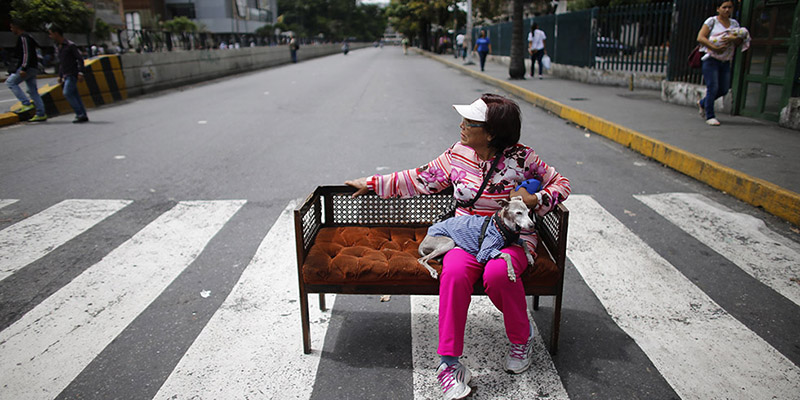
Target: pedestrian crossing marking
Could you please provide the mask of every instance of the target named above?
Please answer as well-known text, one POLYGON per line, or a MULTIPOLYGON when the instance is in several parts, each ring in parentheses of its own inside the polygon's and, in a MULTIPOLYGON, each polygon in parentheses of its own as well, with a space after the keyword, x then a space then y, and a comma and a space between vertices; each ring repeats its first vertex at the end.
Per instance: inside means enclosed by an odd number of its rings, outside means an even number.
MULTIPOLYGON (((160 389, 154 399, 193 398, 288 398, 307 399, 311 395, 329 320, 329 313, 322 313, 316 305, 317 295, 309 296, 312 346, 312 354, 303 354, 297 270, 292 212, 296 206, 296 200, 288 205, 265 237, 252 260, 227 298, 210 320, 160 389)), ((335 295, 327 295, 326 300, 333 304, 335 295)))
POLYGON ((39 213, 6 228, 0 232, 0 280, 5 279, 21 268, 40 258, 98 223, 128 205, 132 201, 122 200, 83 200, 73 199, 63 201, 39 213))
POLYGON ((245 201, 233 200, 229 201, 196 201, 180 202, 61 289, 49 297, 0 334, 0 383, 4 399, 53 399, 200 254, 208 242, 243 205, 245 201))
POLYGON ((567 255, 613 319, 637 344, 648 356, 665 379, 683 399, 740 398, 794 398, 800 391, 800 369, 748 328, 730 315, 588 195, 571 195, 568 204, 571 216, 567 255))
POLYGON ((14 203, 18 201, 19 200, 13 199, 0 199, 0 208, 3 208, 14 203))
POLYGON ((800 277, 800 246, 768 229, 763 221, 749 215, 734 212, 700 194, 686 193, 667 193, 651 195, 635 195, 634 197, 704 244, 724 257, 755 278, 800 306, 800 286, 797 282, 800 277))
MULTIPOLYGON (((466 328, 464 354, 460 361, 471 370, 472 376, 469 386, 473 388, 472 399, 525 399, 546 398, 556 400, 569 398, 545 345, 537 331, 534 345, 532 365, 529 370, 517 375, 507 373, 502 369, 510 344, 505 332, 502 315, 486 296, 473 296, 470 305, 466 328)), ((441 390, 436 377, 436 370, 440 362, 437 354, 438 326, 438 296, 411 296, 413 377, 415 399, 436 399, 441 397, 441 390)))
MULTIPOLYGON (((589 196, 572 194, 568 203, 572 213, 568 257, 617 324, 637 343, 676 392, 684 399, 727 398, 790 398, 800 391, 800 371, 798 367, 729 314, 589 196)), ((177 204, 0 333, 0 398, 50 399, 55 397, 202 252, 212 238, 246 202, 242 200, 226 201, 186 201, 177 204)), ((233 290, 171 373, 155 398, 242 398, 287 393, 293 398, 311 397, 330 316, 316 308, 316 295, 310 296, 312 354, 303 356, 302 347, 292 215, 296 202, 291 202, 270 229, 233 290)), ((520 375, 505 374, 501 367, 508 348, 501 315, 486 297, 474 296, 470 310, 463 361, 473 373, 471 398, 570 398, 539 335, 535 341, 532 369, 520 375)), ((797 265, 797 244, 766 229, 762 223, 733 212, 700 195, 675 193, 634 196, 649 207, 738 265, 752 261, 733 261, 743 246, 758 259, 790 263, 782 273, 797 265), (704 228, 692 233, 688 227, 698 225, 704 228)), ((126 200, 66 200, 0 231, 0 271, 15 263, 25 266, 20 252, 39 246, 37 260, 131 203, 126 200)), ((435 373, 439 358, 436 354, 438 300, 436 296, 411 296, 413 388, 416 399, 441 397, 435 373)), ((0 209, 18 201, 0 199, 0 209)))

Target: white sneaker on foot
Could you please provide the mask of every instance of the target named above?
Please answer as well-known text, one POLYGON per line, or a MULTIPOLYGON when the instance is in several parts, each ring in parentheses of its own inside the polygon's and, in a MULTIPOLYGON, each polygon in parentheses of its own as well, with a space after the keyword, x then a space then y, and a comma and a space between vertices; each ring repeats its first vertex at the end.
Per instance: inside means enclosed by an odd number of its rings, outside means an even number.
POLYGON ((707 120, 706 119, 706 123, 711 126, 718 126, 722 123, 715 118, 711 118, 707 120))
POLYGON ((437 378, 442 389, 443 393, 443 399, 448 400, 461 399, 469 395, 471 389, 468 385, 471 378, 471 372, 459 362, 448 367, 446 363, 441 363, 437 370, 437 378))
POLYGON ((512 343, 507 357, 506 357, 504 369, 509 372, 516 374, 519 374, 527 370, 530 366, 532 362, 531 354, 535 333, 534 325, 531 322, 530 327, 530 334, 527 343, 517 344, 512 343))

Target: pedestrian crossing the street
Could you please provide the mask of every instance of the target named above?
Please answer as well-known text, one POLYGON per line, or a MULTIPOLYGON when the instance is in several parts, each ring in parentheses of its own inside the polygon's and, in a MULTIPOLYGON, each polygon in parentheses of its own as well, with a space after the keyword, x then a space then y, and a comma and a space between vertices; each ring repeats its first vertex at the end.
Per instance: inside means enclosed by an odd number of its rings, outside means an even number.
MULTIPOLYGON (((800 393, 800 367, 723 307, 592 196, 573 194, 566 203, 571 212, 566 268, 574 268, 614 323, 639 347, 666 382, 682 399, 742 398, 789 399, 800 393)), ((0 332, 0 399, 54 399, 197 259, 212 240, 248 202, 244 200, 178 201, 64 285, 17 318, 0 332)), ((179 362, 161 378, 155 399, 311 399, 321 359, 337 350, 324 342, 328 331, 337 329, 331 322, 331 314, 310 306, 312 354, 303 355, 292 212, 297 202, 290 202, 265 236, 231 291, 197 336, 192 338, 179 362)), ((797 305, 800 298, 800 245, 768 228, 761 220, 733 211, 703 195, 682 193, 633 196, 642 204, 755 279, 768 291, 774 291, 797 305)), ((533 367, 521 375, 505 374, 500 366, 507 347, 502 317, 486 297, 474 297, 470 308, 463 361, 472 371, 473 399, 570 399, 570 391, 540 335, 535 342, 533 367)), ((62 247, 133 203, 129 200, 96 200, 68 199, 51 205, 0 230, 0 283, 62 247)), ((416 400, 441 397, 435 377, 438 299, 434 296, 411 296, 410 305, 411 336, 409 381, 398 383, 409 386, 416 400)), ((0 209, 7 213, 25 200, 0 199, 0 209)), ((336 308, 334 295, 327 295, 328 304, 336 308)), ((169 327, 154 332, 170 336, 169 327)))

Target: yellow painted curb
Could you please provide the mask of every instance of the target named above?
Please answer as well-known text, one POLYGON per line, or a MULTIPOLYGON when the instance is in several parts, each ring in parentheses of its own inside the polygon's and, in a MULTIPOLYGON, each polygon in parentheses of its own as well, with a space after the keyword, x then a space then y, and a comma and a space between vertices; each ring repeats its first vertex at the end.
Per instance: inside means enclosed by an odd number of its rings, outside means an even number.
POLYGON ((9 112, 7 113, 0 114, 0 126, 5 126, 14 124, 18 122, 19 122, 19 116, 13 112, 9 112))
POLYGON ((796 225, 800 226, 800 194, 796 193, 764 180, 749 175, 655 139, 633 130, 563 104, 510 83, 438 57, 422 50, 414 49, 419 53, 507 91, 538 107, 548 110, 560 117, 608 138, 686 175, 724 192, 796 225))

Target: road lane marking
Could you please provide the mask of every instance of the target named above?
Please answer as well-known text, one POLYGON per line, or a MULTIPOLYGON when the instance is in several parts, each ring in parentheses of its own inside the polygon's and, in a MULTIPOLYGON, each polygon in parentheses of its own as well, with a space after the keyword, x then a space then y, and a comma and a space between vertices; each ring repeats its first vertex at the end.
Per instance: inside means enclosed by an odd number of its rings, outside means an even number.
MULTIPOLYGON (((518 375, 506 373, 503 369, 503 364, 510 345, 506 335, 501 314, 486 296, 474 296, 471 301, 465 335, 465 347, 461 362, 471 370, 472 378, 469 385, 473 388, 473 398, 504 399, 534 399, 544 397, 555 400, 569 398, 545 345, 538 334, 535 340, 532 367, 527 371, 518 375)), ((435 399, 441 397, 441 391, 436 376, 436 370, 439 364, 439 358, 437 354, 438 324, 438 298, 434 296, 411 296, 413 377, 414 399, 435 399)))
POLYGON ((208 242, 243 205, 244 201, 229 201, 202 201, 180 202, 61 289, 49 297, 0 334, 0 386, 5 399, 53 399, 200 254, 208 242))
POLYGON ((747 273, 800 306, 800 245, 793 242, 768 229, 763 221, 749 215, 734 212, 726 207, 700 194, 688 193, 668 193, 651 195, 633 195, 639 200, 677 226, 736 265, 747 273))
MULTIPOLYGON (((322 313, 317 306, 317 295, 309 295, 312 346, 313 354, 303 354, 297 273, 292 212, 298 202, 291 202, 281 214, 260 245, 254 257, 225 301, 215 313, 160 389, 154 399, 193 398, 224 398, 237 399, 270 397, 308 399, 311 394, 330 317, 329 313, 322 313)), ((328 304, 333 304, 336 296, 327 294, 328 304)))
POLYGON ((84 200, 72 199, 63 201, 39 213, 8 227, 0 232, 0 280, 5 279, 21 268, 40 258, 98 223, 128 205, 132 201, 122 200, 84 200))
POLYGON ((748 328, 730 315, 588 195, 572 195, 568 201, 571 216, 567 255, 613 319, 640 347, 682 399, 742 398, 794 398, 800 391, 800 369, 748 328))
POLYGON ((0 199, 0 208, 3 208, 14 203, 18 201, 17 199, 0 199))

